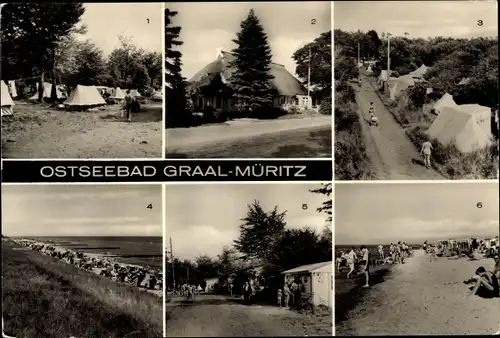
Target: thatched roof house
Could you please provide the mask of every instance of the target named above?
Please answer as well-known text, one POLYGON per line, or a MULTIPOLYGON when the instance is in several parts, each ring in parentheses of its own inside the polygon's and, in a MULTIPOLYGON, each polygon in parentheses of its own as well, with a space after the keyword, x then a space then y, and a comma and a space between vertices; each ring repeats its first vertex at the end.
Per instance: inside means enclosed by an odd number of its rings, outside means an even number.
MULTIPOLYGON (((230 80, 232 75, 236 70, 232 65, 235 58, 235 54, 222 50, 218 50, 216 59, 197 72, 188 82, 188 88, 193 89, 198 93, 197 105, 201 108, 208 106, 215 108, 226 108, 232 105, 230 80)), ((281 64, 271 63, 271 73, 274 77, 271 81, 271 86, 276 92, 275 105, 294 104, 297 102, 296 97, 302 95, 307 95, 307 91, 300 81, 296 78, 281 64)))

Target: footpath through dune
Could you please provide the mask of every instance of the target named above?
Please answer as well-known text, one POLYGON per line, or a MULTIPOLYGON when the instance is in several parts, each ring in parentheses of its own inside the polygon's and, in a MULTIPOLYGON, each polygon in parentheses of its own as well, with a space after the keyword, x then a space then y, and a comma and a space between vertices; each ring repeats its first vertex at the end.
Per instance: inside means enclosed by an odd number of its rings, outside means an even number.
POLYGON ((500 323, 500 298, 484 299, 477 296, 467 296, 468 288, 462 282, 471 277, 478 266, 483 266, 487 269, 492 269, 495 262, 491 259, 483 259, 475 261, 470 261, 464 258, 458 259, 439 258, 431 263, 423 250, 419 250, 404 264, 394 266, 390 276, 385 282, 375 285, 366 292, 365 300, 350 313, 347 321, 337 324, 337 335, 429 335, 436 334, 479 335, 483 334, 490 335, 498 330, 500 323))

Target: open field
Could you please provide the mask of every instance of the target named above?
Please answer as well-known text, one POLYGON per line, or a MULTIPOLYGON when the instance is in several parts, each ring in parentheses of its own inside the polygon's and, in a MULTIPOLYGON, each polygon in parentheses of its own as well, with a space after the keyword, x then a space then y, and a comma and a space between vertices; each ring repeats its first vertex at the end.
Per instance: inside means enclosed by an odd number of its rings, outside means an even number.
POLYGON ((65 159, 74 158, 162 158, 162 102, 152 102, 141 106, 141 111, 133 117, 133 121, 129 123, 121 116, 120 105, 106 106, 104 110, 88 111, 68 111, 55 109, 46 104, 38 104, 16 101, 13 116, 2 116, 2 158, 21 158, 25 159, 40 158, 61 158, 65 159))
POLYGON ((3 238, 2 247, 2 274, 3 318, 5 322, 5 334, 17 337, 113 337, 162 337, 162 303, 161 298, 125 285, 118 284, 112 281, 58 260, 20 246, 9 240, 3 238))
POLYGON ((327 158, 331 157, 332 147, 332 116, 316 116, 311 117, 268 120, 263 121, 255 120, 240 120, 219 124, 188 128, 166 129, 166 158, 327 158))
POLYGON ((86 237, 28 237, 31 239, 38 240, 45 243, 51 243, 55 245, 59 245, 65 248, 79 252, 100 254, 103 257, 112 257, 119 262, 144 266, 147 265, 154 268, 162 268, 162 237, 86 237))

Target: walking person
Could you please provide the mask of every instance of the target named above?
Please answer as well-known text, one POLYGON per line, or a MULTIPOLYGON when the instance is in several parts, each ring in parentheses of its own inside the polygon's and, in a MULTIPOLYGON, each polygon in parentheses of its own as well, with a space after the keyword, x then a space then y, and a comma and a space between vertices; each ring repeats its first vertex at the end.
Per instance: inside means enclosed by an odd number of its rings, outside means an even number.
POLYGON ((287 283, 286 282, 283 289, 284 301, 284 305, 285 307, 289 307, 289 303, 290 297, 291 292, 289 287, 287 283))
POLYGON ((351 275, 354 271, 355 269, 355 265, 357 258, 354 247, 352 247, 350 252, 348 253, 347 258, 347 265, 349 266, 350 270, 347 274, 347 278, 349 279, 351 275))
POLYGON ((424 159, 424 164, 427 169, 429 169, 431 166, 430 160, 432 151, 433 149, 431 142, 427 141, 425 141, 422 145, 421 151, 420 154, 423 155, 424 159))
POLYGON ((130 93, 130 90, 127 90, 124 100, 125 102, 125 107, 126 115, 128 122, 132 122, 132 110, 135 99, 130 93))
POLYGON ((361 251, 363 256, 361 264, 362 264, 362 269, 364 270, 365 276, 365 284, 366 285, 362 286, 366 288, 370 286, 369 283, 369 274, 370 258, 371 260, 369 249, 365 247, 367 246, 362 245, 361 247, 361 251))
POLYGON ((380 258, 382 261, 383 263, 385 256, 384 258, 383 245, 379 245, 378 247, 378 251, 380 256, 380 258))

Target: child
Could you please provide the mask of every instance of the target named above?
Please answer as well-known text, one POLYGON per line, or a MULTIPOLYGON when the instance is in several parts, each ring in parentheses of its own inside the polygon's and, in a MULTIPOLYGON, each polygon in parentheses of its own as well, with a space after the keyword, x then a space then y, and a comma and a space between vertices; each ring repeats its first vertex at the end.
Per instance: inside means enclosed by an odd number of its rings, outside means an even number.
POLYGON ((282 307, 282 290, 280 289, 278 289, 278 295, 277 293, 278 302, 278 306, 281 307, 282 307))

